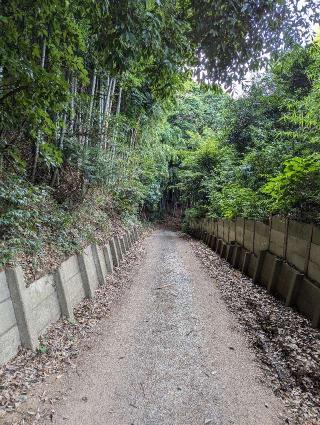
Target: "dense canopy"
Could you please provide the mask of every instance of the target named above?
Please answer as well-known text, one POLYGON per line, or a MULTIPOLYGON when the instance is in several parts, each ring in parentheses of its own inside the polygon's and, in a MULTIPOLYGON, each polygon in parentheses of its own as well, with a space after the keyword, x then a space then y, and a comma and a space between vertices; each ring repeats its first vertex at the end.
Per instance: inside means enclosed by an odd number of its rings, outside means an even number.
POLYGON ((92 239, 111 209, 129 220, 137 214, 159 214, 165 205, 183 210, 187 215, 233 216, 237 215, 264 216, 273 212, 290 213, 316 219, 319 127, 319 45, 315 42, 305 47, 295 47, 310 43, 310 34, 319 14, 318 1, 264 0, 219 1, 203 0, 100 0, 8 0, 0 5, 0 206, 1 265, 24 252, 39 252, 45 247, 54 245, 65 253, 75 250, 83 241, 92 239), (242 79, 246 72, 264 66, 267 58, 273 69, 255 81, 241 98, 235 100, 220 89, 219 82, 225 86, 242 79), (292 187, 296 188, 296 195, 288 200, 292 187), (92 211, 83 210, 89 203, 92 211))

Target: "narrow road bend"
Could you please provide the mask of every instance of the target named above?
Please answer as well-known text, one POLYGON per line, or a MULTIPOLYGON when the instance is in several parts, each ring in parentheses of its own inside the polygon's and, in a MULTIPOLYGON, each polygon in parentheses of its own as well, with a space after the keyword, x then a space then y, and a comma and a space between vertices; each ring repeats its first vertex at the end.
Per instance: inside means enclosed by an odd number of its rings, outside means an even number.
POLYGON ((235 321, 234 317, 227 311, 217 287, 195 255, 189 242, 174 232, 166 230, 156 230, 145 240, 146 254, 142 262, 133 268, 133 284, 121 302, 120 306, 104 324, 104 330, 97 346, 78 360, 77 372, 64 377, 59 384, 67 389, 65 399, 56 407, 53 423, 73 425, 192 425, 208 424, 265 425, 283 423, 279 417, 284 407, 264 382, 265 378, 235 321))

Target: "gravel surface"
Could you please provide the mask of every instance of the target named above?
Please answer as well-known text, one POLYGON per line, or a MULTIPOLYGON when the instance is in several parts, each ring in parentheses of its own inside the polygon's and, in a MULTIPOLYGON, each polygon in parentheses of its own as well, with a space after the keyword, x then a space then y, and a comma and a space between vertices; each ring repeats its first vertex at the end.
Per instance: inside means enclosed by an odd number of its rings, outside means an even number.
POLYGON ((122 299, 110 310, 110 316, 100 322, 99 333, 90 349, 82 351, 67 374, 47 380, 36 388, 32 400, 35 409, 39 408, 37 424, 95 425, 190 425, 210 424, 263 425, 289 423, 289 417, 281 400, 274 395, 266 376, 256 361, 256 357, 234 315, 228 311, 217 284, 195 254, 195 249, 188 240, 177 233, 166 230, 156 230, 144 241, 144 257, 131 268, 131 272, 124 277, 130 283, 122 299), (46 404, 44 400, 50 400, 52 407, 43 415, 44 407, 36 404, 46 404))
POLYGON ((263 367, 275 394, 281 397, 290 412, 290 418, 286 422, 291 424, 320 425, 320 330, 311 328, 311 323, 293 309, 285 307, 283 303, 270 294, 261 286, 253 284, 252 280, 243 275, 240 271, 234 269, 210 249, 202 242, 190 239, 195 254, 206 267, 207 271, 218 287, 221 297, 245 333, 249 344, 254 349, 262 367, 263 367))

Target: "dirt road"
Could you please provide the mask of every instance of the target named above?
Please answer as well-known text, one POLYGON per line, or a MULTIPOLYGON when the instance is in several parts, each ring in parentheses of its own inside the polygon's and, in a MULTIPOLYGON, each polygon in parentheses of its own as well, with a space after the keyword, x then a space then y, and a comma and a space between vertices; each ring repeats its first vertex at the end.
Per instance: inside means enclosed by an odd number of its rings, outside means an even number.
POLYGON ((62 378, 59 384, 65 391, 66 397, 55 409, 53 423, 73 425, 189 425, 212 424, 263 425, 283 423, 279 416, 283 411, 283 406, 264 382, 265 379, 233 317, 226 309, 215 284, 194 254, 188 241, 173 232, 166 230, 156 230, 145 240, 146 256, 133 270, 133 284, 122 301, 120 306, 104 324, 104 330, 96 347, 79 358, 76 372, 62 378))

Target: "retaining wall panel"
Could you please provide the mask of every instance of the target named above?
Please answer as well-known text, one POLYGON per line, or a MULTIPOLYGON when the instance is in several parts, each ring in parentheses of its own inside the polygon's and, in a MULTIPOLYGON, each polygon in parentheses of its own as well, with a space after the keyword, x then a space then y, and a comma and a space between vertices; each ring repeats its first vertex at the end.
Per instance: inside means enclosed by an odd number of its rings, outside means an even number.
POLYGON ((1 336, 0 337, 0 365, 6 363, 18 353, 19 347, 21 343, 19 331, 17 326, 14 326, 1 336))
POLYGON ((93 253, 91 244, 90 246, 86 247, 83 252, 83 257, 85 264, 88 277, 90 283, 90 287, 94 290, 99 286, 99 279, 96 267, 93 253))
POLYGON ((295 304, 299 312, 303 314, 307 317, 312 320, 314 311, 319 307, 320 301, 320 288, 315 285, 308 279, 304 278, 299 288, 295 302, 295 304))
POLYGON ((253 278, 257 265, 257 258, 252 252, 250 259, 248 267, 247 273, 249 277, 253 278))
POLYGON ((5 300, 9 298, 10 298, 10 292, 7 283, 6 279, 6 275, 4 271, 2 272, 0 272, 0 303, 5 300))
POLYGON ((310 279, 314 280, 319 283, 320 283, 320 245, 319 245, 312 243, 311 245, 310 254, 310 258, 309 260, 307 274, 310 279))
POLYGON ((236 219, 236 242, 237 242, 241 245, 243 245, 243 235, 244 223, 244 219, 240 218, 236 219))
POLYGON ((280 257, 283 257, 284 248, 284 244, 285 226, 286 228, 285 220, 281 218, 277 217, 273 217, 272 222, 272 227, 270 235, 270 245, 269 250, 274 254, 280 257))
POLYGON ((275 287, 275 291, 278 296, 280 296, 281 299, 285 300, 287 297, 290 289, 291 281, 293 277, 296 272, 289 264, 285 263, 283 263, 281 267, 279 275, 278 274, 277 279, 275 287))
POLYGON ((228 220, 224 220, 223 233, 223 237, 224 241, 229 242, 229 222, 228 220))
POLYGON ((64 278, 63 283, 66 289, 69 298, 72 304, 72 309, 76 306, 85 298, 85 294, 84 290, 79 266, 77 256, 72 256, 61 265, 62 270, 64 278))
POLYGON ((288 230, 287 251, 286 257, 287 261, 296 267, 300 270, 304 270, 305 263, 305 259, 307 254, 308 243, 310 236, 311 229, 311 225, 289 220, 288 230))
POLYGON ((19 331, 17 325, 16 318, 11 298, 9 289, 7 284, 6 275, 4 271, 0 273, 0 365, 5 363, 17 354, 19 347, 21 343, 19 331))
POLYGON ((260 251, 266 250, 268 249, 269 241, 269 226, 261 222, 257 221, 255 225, 255 231, 254 248, 254 252, 257 256, 258 255, 260 251))
POLYGON ((267 287, 270 279, 271 271, 273 269, 273 265, 276 258, 277 257, 267 251, 264 257, 263 263, 258 281, 265 287, 267 287))
POLYGON ((230 227, 229 238, 229 242, 234 242, 236 239, 236 233, 235 224, 235 220, 230 220, 230 227))
POLYGON ((75 307, 82 302, 85 297, 85 294, 83 286, 80 271, 78 274, 72 277, 69 281, 65 282, 72 304, 73 309, 75 307))
POLYGON ((96 247, 99 261, 102 273, 104 284, 106 281, 108 273, 105 256, 103 249, 103 248, 97 245, 96 247))
POLYGON ((41 335, 50 324, 56 322, 61 316, 61 312, 57 294, 55 287, 54 279, 54 275, 48 275, 34 282, 33 282, 31 286, 27 288, 25 296, 32 312, 32 319, 29 324, 34 328, 37 335, 41 335))
POLYGON ((223 220, 218 220, 217 223, 217 235, 219 238, 223 238, 223 220))
POLYGON ((242 247, 241 246, 238 259, 238 263, 235 265, 237 269, 240 269, 241 270, 245 255, 245 251, 246 252, 244 248, 242 247))
POLYGON ((313 243, 320 246, 320 227, 316 226, 314 226, 313 229, 312 243, 313 243))
POLYGON ((11 298, 9 289, 7 284, 6 275, 4 271, 0 273, 0 365, 5 363, 17 354, 21 342, 15 314, 11 298))
POLYGON ((54 292, 39 305, 34 309, 32 313, 33 317, 33 324, 35 327, 37 335, 39 336, 47 329, 49 325, 58 321, 61 317, 61 313, 59 304, 56 292, 54 292))
POLYGON ((11 298, 10 298, 0 303, 0 335, 2 335, 15 325, 16 327, 16 319, 13 307, 11 300, 11 298))
POLYGON ((253 252, 253 247, 254 227, 254 221, 252 220, 245 220, 244 235, 244 247, 248 250, 252 252, 253 252))

